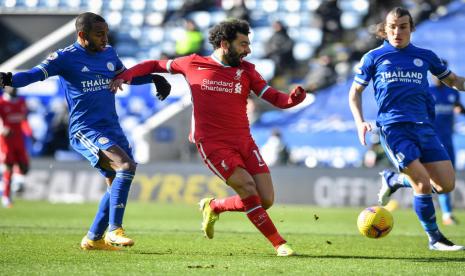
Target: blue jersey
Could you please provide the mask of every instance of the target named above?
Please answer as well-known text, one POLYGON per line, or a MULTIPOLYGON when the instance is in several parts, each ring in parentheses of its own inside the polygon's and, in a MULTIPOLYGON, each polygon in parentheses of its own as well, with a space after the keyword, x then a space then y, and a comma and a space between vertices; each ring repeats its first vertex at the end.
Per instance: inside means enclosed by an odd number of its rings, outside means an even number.
POLYGON ((104 51, 92 53, 87 51, 80 45, 77 42, 67 47, 57 51, 52 54, 37 67, 44 73, 44 79, 55 75, 59 75, 61 84, 65 89, 65 93, 70 113, 69 124, 70 137, 74 136, 79 129, 103 129, 120 128, 115 106, 115 94, 109 90, 109 83, 114 77, 125 69, 121 61, 114 50, 111 46, 107 46, 104 51))
POLYGON ((441 141, 443 137, 451 137, 453 133, 454 117, 454 109, 455 105, 459 102, 460 97, 458 91, 445 85, 440 86, 431 86, 430 91, 433 96, 435 100, 435 127, 436 131, 441 139, 441 141))
POLYGON ((366 53, 360 62, 354 81, 366 87, 372 79, 378 108, 378 113, 376 122, 378 126, 382 126, 402 122, 408 122, 432 124, 431 118, 434 118, 434 100, 428 90, 427 72, 429 71, 440 79, 447 77, 451 72, 432 51, 417 47, 410 43, 407 47, 400 49, 393 47, 388 41, 384 41, 383 45, 366 53))

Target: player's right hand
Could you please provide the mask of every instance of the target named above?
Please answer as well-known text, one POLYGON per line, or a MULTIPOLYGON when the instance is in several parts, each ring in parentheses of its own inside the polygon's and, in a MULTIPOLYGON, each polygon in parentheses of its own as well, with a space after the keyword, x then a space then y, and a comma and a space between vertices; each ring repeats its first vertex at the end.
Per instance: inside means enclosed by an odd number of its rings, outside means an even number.
POLYGON ((306 97, 306 92, 301 86, 297 86, 290 92, 289 97, 290 103, 294 106, 302 102, 306 97))
POLYGON ((12 73, 10 72, 0 72, 0 88, 4 88, 6 86, 12 86, 12 73))
POLYGON ((361 144, 365 146, 367 145, 366 140, 366 134, 369 130, 371 133, 372 129, 372 126, 367 122, 363 122, 358 125, 357 124, 358 136, 359 140, 361 144))
POLYGON ((116 79, 111 80, 109 85, 110 91, 116 93, 118 89, 122 91, 123 89, 122 84, 126 82, 124 80, 119 78, 114 78, 116 79))

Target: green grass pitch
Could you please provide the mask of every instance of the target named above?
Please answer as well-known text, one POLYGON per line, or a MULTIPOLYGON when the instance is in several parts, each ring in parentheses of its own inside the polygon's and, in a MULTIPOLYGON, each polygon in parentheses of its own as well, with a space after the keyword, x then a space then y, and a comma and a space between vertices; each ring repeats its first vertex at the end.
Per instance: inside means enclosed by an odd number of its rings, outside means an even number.
MULTIPOLYGON (((130 202, 126 211, 125 226, 128 235, 137 241, 134 247, 117 252, 80 251, 79 244, 93 218, 97 204, 52 204, 44 202, 18 201, 13 209, 0 209, 0 275, 208 275, 422 275, 463 275, 465 267, 465 252, 432 252, 427 249, 427 239, 411 209, 394 210, 394 229, 387 237, 379 240, 372 240, 361 236, 356 229, 356 219, 362 208, 323 208, 308 206, 275 206, 271 209, 270 214, 281 233, 293 246, 299 255, 294 257, 276 257, 274 250, 241 213, 226 213, 221 215, 216 227, 215 239, 206 240, 200 231, 201 215, 196 206, 130 202)), ((461 244, 465 244, 465 211, 459 210, 455 213, 462 224, 451 227, 440 227, 451 240, 461 244)))

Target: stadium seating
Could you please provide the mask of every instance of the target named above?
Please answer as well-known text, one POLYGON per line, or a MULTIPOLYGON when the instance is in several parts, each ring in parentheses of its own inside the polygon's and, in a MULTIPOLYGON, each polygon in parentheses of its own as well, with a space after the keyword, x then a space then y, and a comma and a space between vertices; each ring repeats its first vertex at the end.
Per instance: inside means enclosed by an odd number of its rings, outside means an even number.
MULTIPOLYGON (((0 12, 35 12, 58 11, 78 13, 91 8, 96 9, 107 19, 115 41, 114 46, 127 67, 145 59, 156 59, 165 54, 173 56, 176 38, 184 31, 180 22, 167 16, 180 10, 185 1, 180 0, 95 0, 91 1, 77 0, 0 0, 0 12)), ((317 9, 324 0, 245 0, 249 13, 252 29, 252 54, 250 58, 268 81, 274 74, 275 66, 271 60, 264 59, 267 39, 272 35, 271 23, 278 19, 288 26, 289 35, 295 40, 294 55, 297 60, 304 63, 314 56, 316 50, 323 42, 323 34, 315 18, 317 9)), ((271 128, 278 120, 283 129, 290 129, 283 134, 285 138, 300 132, 300 138, 287 139, 292 149, 310 145, 317 148, 320 141, 327 141, 319 136, 324 128, 328 137, 341 137, 338 141, 342 144, 354 148, 359 152, 363 150, 353 141, 349 142, 335 133, 354 130, 346 127, 351 118, 345 102, 350 79, 318 93, 313 104, 304 110, 293 111, 292 122, 286 122, 286 113, 271 112, 263 115, 254 129, 259 144, 264 142, 271 128), (339 117, 330 116, 338 109, 339 117), (322 125, 327 127, 315 130, 322 125)), ((436 21, 429 21, 419 25, 413 37, 414 43, 432 49, 448 60, 452 68, 461 75, 465 75, 465 57, 460 51, 465 40, 460 29, 465 22, 465 10, 463 1, 454 1, 447 9, 447 14, 436 21)), ((131 87, 131 93, 125 92, 117 97, 118 110, 123 127, 129 130, 170 103, 179 99, 181 95, 170 96, 166 102, 160 102, 154 99, 150 86, 131 87)), ((185 16, 195 21, 206 37, 209 28, 227 17, 227 10, 232 7, 233 0, 223 0, 206 10, 189 12, 185 16)), ((341 10, 341 24, 344 29, 349 30, 360 27, 363 18, 368 12, 370 0, 338 0, 338 6, 341 10)), ((44 95, 27 101, 36 107, 30 118, 40 122, 36 125, 46 128, 54 114, 51 108, 52 97, 44 95)), ((374 118, 374 106, 368 106, 370 119, 374 118)), ((205 41, 206 55, 212 49, 205 41)), ((306 154, 294 153, 302 157, 299 161, 303 161, 306 154)), ((37 134, 44 133, 44 129, 38 129, 37 134)), ((352 165, 357 165, 355 160, 352 165)))

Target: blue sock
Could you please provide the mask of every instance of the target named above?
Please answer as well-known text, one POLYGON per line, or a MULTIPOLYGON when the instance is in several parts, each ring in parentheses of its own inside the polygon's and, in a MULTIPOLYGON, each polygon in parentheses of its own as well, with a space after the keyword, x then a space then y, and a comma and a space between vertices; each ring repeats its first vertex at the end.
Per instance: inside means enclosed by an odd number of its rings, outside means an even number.
POLYGON ((430 242, 434 243, 436 241, 442 238, 442 235, 439 230, 436 221, 435 211, 432 196, 431 194, 414 194, 413 207, 418 217, 423 228, 427 234, 429 238, 430 242))
POLYGON ((122 226, 122 222, 131 184, 134 177, 134 172, 126 171, 117 171, 116 176, 113 181, 111 187, 110 201, 109 222, 109 231, 112 231, 122 226))
POLYGON ((441 210, 443 214, 448 215, 450 216, 452 213, 453 207, 452 209, 451 195, 450 193, 446 193, 444 194, 440 194, 438 195, 438 199, 441 210))
POLYGON ((100 202, 98 210, 90 229, 87 235, 88 238, 92 240, 98 240, 102 238, 105 231, 108 226, 109 214, 110 193, 110 189, 109 187, 103 196, 100 202))

